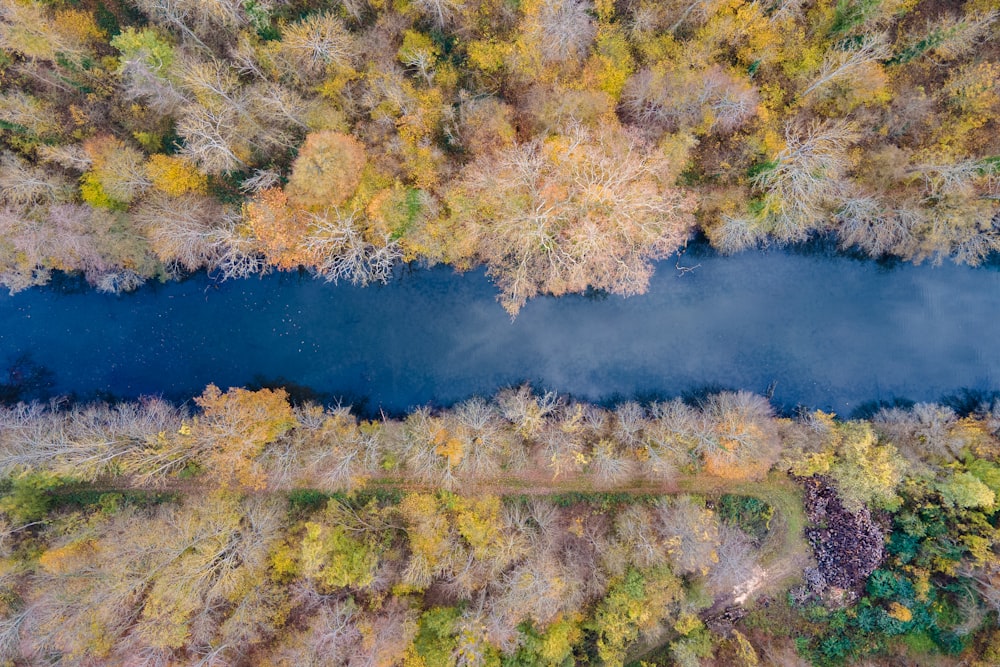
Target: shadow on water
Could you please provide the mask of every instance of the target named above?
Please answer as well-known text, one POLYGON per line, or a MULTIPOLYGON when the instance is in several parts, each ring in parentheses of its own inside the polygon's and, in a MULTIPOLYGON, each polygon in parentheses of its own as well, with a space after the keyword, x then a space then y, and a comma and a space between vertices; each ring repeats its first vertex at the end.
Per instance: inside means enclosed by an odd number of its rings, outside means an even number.
POLYGON ((870 419, 883 409, 890 409, 895 408, 908 409, 915 405, 915 401, 905 398, 896 397, 891 399, 877 399, 864 402, 852 411, 850 415, 850 419, 865 420, 870 419))
POLYGON ((56 271, 44 288, 61 295, 78 295, 91 293, 95 291, 95 288, 89 284, 83 275, 79 273, 65 273, 60 271, 56 271))
POLYGON ((358 394, 353 392, 335 392, 321 391, 309 386, 301 384, 280 376, 273 378, 268 378, 258 374, 254 376, 252 381, 247 385, 247 389, 253 390, 268 389, 282 389, 287 392, 290 402, 297 407, 309 403, 324 406, 346 405, 351 407, 351 412, 362 418, 370 418, 376 416, 370 408, 371 400, 370 396, 358 394))
POLYGON ((19 402, 26 402, 47 400, 52 397, 55 384, 55 373, 50 369, 34 361, 30 353, 23 353, 12 358, 6 365, 4 381, 0 383, 0 403, 11 404, 19 402))
POLYGON ((699 386, 686 390, 681 393, 680 397, 683 402, 691 407, 700 408, 704 406, 710 396, 727 391, 736 391, 731 387, 726 386, 719 384, 712 383, 699 386))
POLYGON ((981 268, 992 271, 1000 271, 1000 252, 991 252, 983 261, 980 265, 981 268))
MULTIPOLYGON (((873 263, 881 273, 889 272, 907 264, 904 259, 891 255, 873 257, 858 246, 844 247, 840 245, 836 236, 832 234, 817 234, 802 242, 787 244, 776 243, 758 247, 757 251, 763 253, 784 253, 795 256, 836 260, 847 259, 861 263, 873 263)), ((679 257, 682 264, 688 263, 683 260, 695 260, 716 258, 720 255, 711 245, 706 236, 699 231, 688 243, 685 249, 680 252, 679 257)), ((1000 270, 1000 255, 997 255, 995 268, 1000 270)))
MULTIPOLYGON (((1000 391, 978 389, 965 387, 941 396, 935 403, 951 408, 958 416, 963 417, 989 410, 993 403, 1000 399, 1000 391)), ((912 408, 917 402, 904 397, 897 397, 890 399, 879 399, 867 401, 858 406, 850 415, 850 419, 870 419, 883 409, 899 408, 904 410, 912 408)))
POLYGON ((942 396, 939 403, 951 408, 959 415, 963 417, 989 409, 1000 397, 1000 392, 993 390, 986 390, 967 388, 962 388, 955 392, 942 396))

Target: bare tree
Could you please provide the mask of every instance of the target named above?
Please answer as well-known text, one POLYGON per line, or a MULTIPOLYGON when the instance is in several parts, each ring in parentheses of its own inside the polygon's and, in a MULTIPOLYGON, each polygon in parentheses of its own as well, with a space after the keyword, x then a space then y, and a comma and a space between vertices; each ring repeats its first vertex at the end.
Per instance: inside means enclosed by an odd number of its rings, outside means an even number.
POLYGON ((725 133, 734 131, 756 113, 759 99, 756 89, 743 77, 736 76, 717 65, 705 67, 691 67, 686 62, 670 68, 643 69, 629 79, 622 94, 622 105, 629 118, 644 128, 650 128, 660 132, 673 131, 707 125, 712 129, 725 133))
POLYGON ((59 173, 53 173, 39 166, 34 166, 11 152, 4 152, 0 157, 0 200, 9 204, 21 207, 26 207, 33 204, 54 203, 72 201, 74 185, 59 173))
POLYGON ((674 571, 680 574, 699 573, 706 575, 711 571, 712 565, 718 561, 717 547, 719 542, 719 524, 712 512, 687 496, 680 496, 670 500, 663 500, 655 507, 656 528, 667 545, 674 571))
POLYGON ((844 195, 846 186, 844 176, 848 166, 847 150, 857 138, 857 133, 849 123, 842 121, 813 123, 803 126, 792 124, 786 128, 786 147, 776 155, 772 166, 760 172, 754 179, 755 186, 764 191, 762 230, 784 241, 803 240, 808 231, 826 221, 828 212, 844 195))
POLYGON ((544 62, 561 62, 581 60, 585 57, 596 34, 597 28, 591 16, 593 5, 589 0, 542 0, 536 12, 526 18, 525 30, 537 44, 544 62))
POLYGON ((741 603, 763 583, 764 571, 758 562, 758 554, 751 539, 738 528, 724 525, 720 527, 720 540, 717 549, 718 561, 714 563, 708 576, 708 584, 717 596, 723 596, 727 598, 735 598, 736 603, 741 603))
POLYGON ((330 65, 342 68, 350 68, 359 54, 359 45, 354 37, 345 27, 340 19, 331 13, 324 12, 310 15, 301 21, 285 25, 282 30, 282 38, 278 46, 281 67, 290 75, 308 82, 314 82, 323 76, 330 65))
POLYGON ((239 0, 135 0, 135 4, 156 23, 180 33, 185 39, 207 49, 207 44, 222 39, 227 35, 237 34, 239 28, 250 23, 245 12, 244 3, 239 0))
POLYGON ((864 35, 856 46, 848 50, 836 49, 828 52, 815 77, 810 84, 801 94, 800 98, 805 99, 812 93, 833 84, 859 75, 868 68, 876 65, 890 56, 891 51, 885 34, 880 33, 873 35, 864 35))
POLYGON ((313 223, 304 244, 305 248, 315 259, 315 271, 328 282, 348 281, 354 284, 366 285, 376 282, 386 283, 392 276, 394 266, 403 258, 403 252, 398 242, 387 235, 377 244, 368 242, 357 227, 356 212, 347 213, 339 209, 334 209, 321 216, 313 216, 313 223))
POLYGON ((465 4, 464 0, 414 0, 414 5, 426 16, 432 21, 437 28, 444 29, 456 19, 465 9, 465 4))
POLYGON ((495 400, 503 417, 509 421, 525 436, 534 435, 542 429, 548 416, 552 414, 560 404, 559 396, 554 392, 547 392, 541 395, 534 394, 529 386, 523 385, 516 389, 506 389, 499 392, 495 400))
POLYGON ((914 230, 919 222, 919 215, 912 209, 895 209, 881 198, 875 195, 858 194, 844 199, 840 209, 836 214, 837 228, 841 246, 846 248, 856 246, 864 250, 870 255, 875 257, 892 253, 896 254, 912 245, 914 230))

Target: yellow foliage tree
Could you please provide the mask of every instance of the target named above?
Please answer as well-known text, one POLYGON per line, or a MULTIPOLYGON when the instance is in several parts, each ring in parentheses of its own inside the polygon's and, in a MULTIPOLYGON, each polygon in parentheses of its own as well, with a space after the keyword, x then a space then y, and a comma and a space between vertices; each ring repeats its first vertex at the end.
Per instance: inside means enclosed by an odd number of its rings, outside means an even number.
POLYGON ((190 192, 204 193, 207 185, 207 178, 197 170, 195 166, 187 160, 181 157, 162 154, 151 155, 146 165, 146 173, 151 182, 153 187, 173 196, 179 196, 190 192))

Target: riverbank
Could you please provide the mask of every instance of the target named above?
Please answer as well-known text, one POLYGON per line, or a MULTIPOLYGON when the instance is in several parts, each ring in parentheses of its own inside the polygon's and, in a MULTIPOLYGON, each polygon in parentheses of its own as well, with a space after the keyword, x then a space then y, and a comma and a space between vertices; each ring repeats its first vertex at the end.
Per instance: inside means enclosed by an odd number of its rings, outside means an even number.
POLYGON ((905 653, 914 664, 986 664, 995 649, 996 502, 1000 487, 1000 409, 985 404, 965 418, 934 404, 881 412, 869 421, 840 421, 818 411, 792 420, 776 417, 764 397, 718 393, 698 403, 619 404, 613 411, 522 388, 441 411, 418 410, 401 420, 360 421, 344 407, 292 406, 283 391, 218 390, 210 385, 190 409, 151 399, 135 404, 0 408, 0 557, 2 656, 11 659, 73 655, 127 665, 136 651, 163 661, 194 660, 209 647, 226 664, 295 665, 313 655, 330 658, 329 638, 345 665, 375 657, 389 664, 474 655, 494 665, 620 664, 639 655, 657 665, 797 664, 800 660, 823 666, 905 653))

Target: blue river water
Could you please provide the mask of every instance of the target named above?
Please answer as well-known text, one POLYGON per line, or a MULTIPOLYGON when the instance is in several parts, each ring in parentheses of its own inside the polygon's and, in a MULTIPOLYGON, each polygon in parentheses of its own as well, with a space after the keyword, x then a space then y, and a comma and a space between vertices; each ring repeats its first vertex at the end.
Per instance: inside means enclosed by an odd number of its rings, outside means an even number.
POLYGON ((877 401, 924 400, 1000 389, 1000 272, 992 269, 902 264, 890 266, 815 249, 745 253, 723 258, 696 244, 678 263, 694 270, 678 271, 673 260, 660 264, 647 294, 627 299, 606 294, 533 299, 513 322, 495 300, 496 290, 482 271, 457 276, 450 268, 404 269, 390 285, 370 287, 334 286, 300 274, 273 274, 264 278, 220 283, 201 273, 180 282, 148 285, 129 295, 100 294, 69 277, 54 285, 0 298, 0 400, 21 400, 57 397, 130 399, 153 394, 182 402, 200 393, 209 382, 224 387, 288 385, 323 402, 344 401, 367 413, 398 413, 419 405, 443 405, 524 382, 591 401, 644 400, 736 388, 771 394, 778 407, 809 406, 849 416, 877 401))

